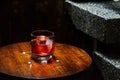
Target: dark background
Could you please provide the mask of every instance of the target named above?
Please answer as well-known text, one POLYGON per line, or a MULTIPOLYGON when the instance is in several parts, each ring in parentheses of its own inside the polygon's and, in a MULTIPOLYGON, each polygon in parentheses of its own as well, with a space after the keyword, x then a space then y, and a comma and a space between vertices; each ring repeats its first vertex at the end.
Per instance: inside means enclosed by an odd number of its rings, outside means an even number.
MULTIPOLYGON (((79 47, 83 49, 92 57, 92 52, 94 48, 94 39, 80 31, 76 29, 74 25, 72 23, 70 16, 68 15, 64 0, 0 0, 0 46, 4 46, 10 44, 18 42, 29 41, 30 41, 30 35, 31 31, 37 30, 40 29, 46 29, 55 32, 55 41, 58 42, 73 45, 79 47)), ((94 61, 90 68, 79 74, 73 75, 75 76, 68 77, 68 80, 103 80, 99 71, 94 63, 94 61)), ((0 74, 0 77, 5 80, 7 80, 1 77, 6 77, 7 79, 8 80, 11 78, 7 76, 0 74)), ((66 78, 64 79, 66 80, 66 78)), ((11 80, 13 80, 12 78, 11 80)))
POLYGON ((73 25, 69 15, 68 15, 64 0, 1 0, 0 3, 0 24, 1 29, 0 30, 0 44, 1 46, 14 43, 16 42, 25 41, 30 41, 30 35, 31 31, 37 30, 40 29, 46 29, 55 32, 55 40, 56 42, 67 43, 69 44, 78 46, 85 49, 89 51, 92 51, 93 47, 93 39, 85 34, 76 29, 74 25, 73 25))
POLYGON ((1 3, 1 6, 0 11, 1 9, 0 16, 0 25, 1 27, 0 31, 1 41, 1 45, 7 44, 15 42, 24 41, 29 41, 30 39, 30 32, 34 30, 41 29, 46 29, 54 31, 56 35, 56 41, 64 41, 65 37, 67 37, 70 32, 71 34, 72 27, 65 25, 68 24, 65 19, 66 14, 64 5, 64 0, 4 0, 6 1, 1 0, 0 5, 1 3), (69 33, 67 33, 68 31, 69 29, 69 33))

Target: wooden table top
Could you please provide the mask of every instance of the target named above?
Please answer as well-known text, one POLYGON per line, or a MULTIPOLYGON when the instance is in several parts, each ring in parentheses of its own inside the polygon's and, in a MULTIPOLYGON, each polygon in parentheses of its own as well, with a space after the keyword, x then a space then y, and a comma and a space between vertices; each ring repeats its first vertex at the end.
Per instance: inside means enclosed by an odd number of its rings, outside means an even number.
POLYGON ((28 42, 19 42, 21 43, 16 43, 8 45, 5 46, 0 48, 0 73, 2 73, 13 76, 25 78, 38 79, 44 79, 48 78, 48 79, 52 78, 56 78, 68 76, 78 73, 89 67, 91 65, 92 61, 91 57, 83 50, 74 46, 69 45, 65 44, 55 43, 55 49, 54 56, 58 58, 60 61, 61 62, 57 62, 53 61, 52 63, 48 64, 41 64, 31 59, 30 47, 30 43, 28 42), (28 63, 32 62, 31 63, 31 64, 28 63))

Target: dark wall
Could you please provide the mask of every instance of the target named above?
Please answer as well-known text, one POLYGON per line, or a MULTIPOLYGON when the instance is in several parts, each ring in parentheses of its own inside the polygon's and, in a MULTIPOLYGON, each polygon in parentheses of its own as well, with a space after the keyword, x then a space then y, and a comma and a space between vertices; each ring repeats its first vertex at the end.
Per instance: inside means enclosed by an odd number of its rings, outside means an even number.
POLYGON ((69 15, 68 15, 64 0, 1 0, 0 5, 1 3, 0 11, 1 9, 0 16, 0 45, 2 46, 13 43, 23 41, 30 41, 30 32, 34 30, 41 29, 47 29, 55 32, 55 41, 58 42, 65 43, 81 47, 87 51, 91 51, 93 48, 93 39, 91 38, 87 35, 83 33, 76 29, 72 23, 72 22, 69 15))
POLYGON ((30 32, 37 29, 46 29, 51 30, 56 32, 58 30, 62 27, 62 21, 64 13, 64 0, 5 0, 1 0, 1 6, 0 11, 1 9, 0 16, 0 25, 1 27, 0 32, 1 40, 1 44, 7 44, 15 42, 29 40, 30 32))

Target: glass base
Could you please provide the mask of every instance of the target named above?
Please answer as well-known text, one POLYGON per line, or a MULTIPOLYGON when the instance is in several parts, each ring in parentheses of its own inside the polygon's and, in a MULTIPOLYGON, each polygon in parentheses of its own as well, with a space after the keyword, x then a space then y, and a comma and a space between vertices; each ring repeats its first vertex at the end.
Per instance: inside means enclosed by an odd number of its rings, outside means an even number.
POLYGON ((41 63, 42 64, 47 64, 52 63, 53 55, 39 56, 41 55, 32 54, 32 59, 36 61, 37 62, 41 63))

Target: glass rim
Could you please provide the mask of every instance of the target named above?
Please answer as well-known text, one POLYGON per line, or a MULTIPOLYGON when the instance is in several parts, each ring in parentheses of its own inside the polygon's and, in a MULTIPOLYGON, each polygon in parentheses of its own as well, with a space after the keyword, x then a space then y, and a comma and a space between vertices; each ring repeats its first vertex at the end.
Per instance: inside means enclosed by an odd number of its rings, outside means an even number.
MULTIPOLYGON (((49 30, 35 30, 31 32, 31 36, 36 37, 38 36, 34 35, 35 32, 47 32, 51 34, 52 35, 46 36, 49 37, 54 37, 54 32, 49 30)), ((39 36, 41 36, 40 34, 39 36)))

